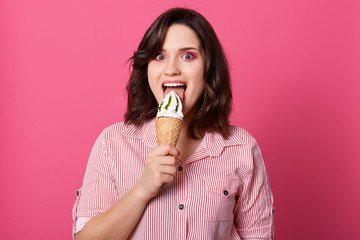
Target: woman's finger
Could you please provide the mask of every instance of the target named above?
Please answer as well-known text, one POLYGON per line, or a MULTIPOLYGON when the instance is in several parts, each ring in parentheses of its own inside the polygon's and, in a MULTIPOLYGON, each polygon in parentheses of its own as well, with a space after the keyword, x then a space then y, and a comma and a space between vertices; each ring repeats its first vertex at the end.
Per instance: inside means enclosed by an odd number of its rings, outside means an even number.
POLYGON ((177 161, 175 157, 169 156, 165 156, 163 157, 159 157, 152 159, 152 161, 150 162, 156 163, 160 165, 162 165, 175 166, 177 161))
POLYGON ((175 176, 176 172, 176 168, 175 166, 163 165, 159 165, 157 170, 162 174, 165 174, 175 176))
POLYGON ((180 155, 180 153, 177 148, 168 144, 163 144, 161 145, 160 145, 152 151, 148 153, 148 155, 149 157, 164 156, 170 155, 176 158, 180 155))

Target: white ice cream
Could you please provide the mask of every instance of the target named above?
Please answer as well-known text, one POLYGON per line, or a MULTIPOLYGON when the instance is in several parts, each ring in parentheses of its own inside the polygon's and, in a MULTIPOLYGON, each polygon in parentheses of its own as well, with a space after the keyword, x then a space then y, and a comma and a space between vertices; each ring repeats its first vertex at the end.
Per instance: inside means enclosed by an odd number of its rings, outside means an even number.
POLYGON ((168 117, 177 118, 182 120, 183 118, 182 107, 182 103, 179 96, 173 91, 170 91, 165 97, 161 103, 160 104, 158 110, 157 117, 168 117))

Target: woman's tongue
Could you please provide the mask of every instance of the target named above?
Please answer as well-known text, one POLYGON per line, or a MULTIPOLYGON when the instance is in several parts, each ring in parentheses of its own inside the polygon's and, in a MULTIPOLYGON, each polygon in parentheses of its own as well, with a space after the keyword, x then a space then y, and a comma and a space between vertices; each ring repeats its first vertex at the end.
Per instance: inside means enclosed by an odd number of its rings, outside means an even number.
POLYGON ((184 101, 185 95, 185 88, 183 87, 167 87, 164 92, 163 99, 170 91, 174 91, 179 97, 182 102, 184 101))

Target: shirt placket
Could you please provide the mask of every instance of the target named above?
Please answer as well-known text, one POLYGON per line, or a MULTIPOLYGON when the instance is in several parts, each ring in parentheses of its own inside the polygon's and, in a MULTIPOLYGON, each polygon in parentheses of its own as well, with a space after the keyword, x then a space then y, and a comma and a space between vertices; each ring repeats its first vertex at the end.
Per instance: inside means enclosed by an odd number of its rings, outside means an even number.
POLYGON ((177 188, 178 186, 177 193, 177 239, 179 240, 186 239, 187 233, 187 215, 188 209, 187 192, 188 190, 185 166, 178 164, 178 171, 176 176, 177 180, 177 188))

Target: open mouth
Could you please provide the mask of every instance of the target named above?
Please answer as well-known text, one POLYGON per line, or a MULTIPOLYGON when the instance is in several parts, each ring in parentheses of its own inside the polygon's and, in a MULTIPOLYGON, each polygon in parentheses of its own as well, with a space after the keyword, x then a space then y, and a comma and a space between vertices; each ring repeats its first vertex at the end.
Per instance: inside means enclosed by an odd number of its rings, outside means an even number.
POLYGON ((163 92, 163 97, 165 97, 170 91, 174 91, 180 98, 182 102, 184 101, 186 88, 186 84, 183 82, 166 82, 162 84, 163 92))

